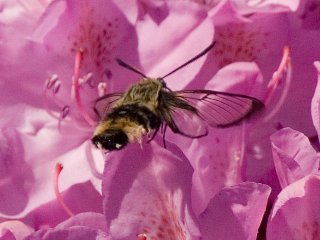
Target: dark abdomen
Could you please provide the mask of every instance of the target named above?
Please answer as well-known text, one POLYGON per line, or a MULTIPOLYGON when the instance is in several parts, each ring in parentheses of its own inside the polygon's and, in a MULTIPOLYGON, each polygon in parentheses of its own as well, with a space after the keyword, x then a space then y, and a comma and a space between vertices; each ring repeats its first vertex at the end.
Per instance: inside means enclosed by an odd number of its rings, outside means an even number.
POLYGON ((134 122, 142 126, 148 131, 150 130, 148 129, 157 129, 159 128, 161 123, 161 119, 159 117, 146 107, 135 104, 129 104, 127 105, 123 105, 115 108, 108 114, 107 119, 112 119, 116 121, 118 117, 119 118, 128 118, 129 120, 134 122))

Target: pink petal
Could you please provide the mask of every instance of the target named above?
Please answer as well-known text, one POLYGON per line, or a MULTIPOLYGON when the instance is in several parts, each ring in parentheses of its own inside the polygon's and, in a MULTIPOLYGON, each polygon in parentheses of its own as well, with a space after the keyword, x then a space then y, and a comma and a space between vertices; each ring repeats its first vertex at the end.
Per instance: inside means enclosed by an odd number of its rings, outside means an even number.
POLYGON ((276 13, 281 12, 296 11, 299 5, 300 1, 298 0, 288 0, 284 1, 270 0, 263 1, 247 0, 233 0, 231 1, 235 8, 237 12, 243 15, 247 15, 261 13, 259 12, 266 13, 276 13))
MULTIPOLYGON (((179 66, 186 62, 206 48, 213 40, 213 25, 210 20, 206 18, 206 12, 195 4, 189 2, 175 1, 171 1, 166 3, 168 9, 160 8, 160 14, 164 15, 163 11, 167 11, 167 16, 158 24, 154 22, 150 16, 146 15, 142 21, 137 24, 137 31, 139 43, 139 54, 142 66, 146 74, 151 77, 160 77, 165 75, 179 66), (149 40, 152 35, 152 41, 149 40)), ((185 87, 194 77, 199 71, 206 57, 202 58, 180 70, 169 77, 165 79, 169 87, 175 90, 179 90, 185 87)))
POLYGON ((1 233, 0 240, 16 240, 16 239, 12 232, 8 230, 6 231, 2 234, 1 233))
POLYGON ((107 227, 105 220, 105 216, 102 214, 94 212, 85 212, 76 215, 63 222, 58 225, 57 225, 56 229, 62 229, 69 228, 75 226, 84 226, 97 230, 106 231, 107 227))
POLYGON ((244 15, 243 17, 239 11, 239 14, 236 8, 236 4, 229 0, 223 0, 225 1, 221 1, 217 4, 214 7, 209 5, 209 9, 210 9, 208 13, 212 18, 215 24, 216 25, 220 25, 228 23, 232 23, 236 22, 237 23, 242 23, 249 22, 249 21, 244 15))
POLYGON ((27 36, 32 31, 37 20, 41 15, 51 0, 44 0, 40 1, 36 0, 26 0, 22 2, 18 1, 2 0, 0 4, 1 4, 0 9, 0 22, 5 25, 9 26, 15 29, 20 34, 27 36))
POLYGON ((208 72, 210 67, 213 68, 218 69, 233 62, 242 61, 253 61, 257 63, 262 72, 265 79, 269 80, 277 67, 278 63, 275 59, 279 59, 280 62, 283 46, 288 43, 289 25, 288 18, 283 14, 267 14, 256 12, 250 15, 246 18, 242 17, 239 12, 236 11, 230 1, 223 1, 216 7, 220 10, 210 14, 215 24, 215 39, 217 43, 212 54, 209 57, 208 65, 205 66, 208 72), (273 37, 277 35, 277 39, 273 37))
MULTIPOLYGON (((222 187, 234 185, 242 181, 242 171, 244 144, 246 137, 246 125, 239 124, 238 126, 224 129, 216 129, 210 128, 208 136, 198 139, 192 141, 183 137, 178 135, 170 136, 170 140, 175 142, 185 150, 187 156, 195 170, 193 178, 193 187, 192 191, 193 207, 196 213, 199 214, 205 209, 210 200, 222 187)), ((207 85, 204 89, 209 89, 255 96, 256 94, 259 95, 259 89, 262 79, 260 71, 254 63, 235 63, 227 66, 219 71, 211 81, 207 85), (230 81, 218 81, 223 79, 227 79, 230 81)))
POLYGON ((206 210, 199 217, 201 233, 204 240, 219 239, 232 239, 236 240, 247 239, 256 239, 259 227, 266 208, 267 203, 271 190, 269 186, 261 184, 249 182, 245 182, 238 185, 222 189, 210 202, 206 210))
MULTIPOLYGON (((293 29, 289 32, 292 37, 290 43, 293 73, 291 82, 289 87, 285 82, 283 87, 276 89, 280 95, 283 90, 289 89, 288 94, 284 103, 278 113, 271 120, 261 125, 257 125, 252 133, 248 144, 246 157, 248 160, 246 174, 248 180, 262 182, 271 186, 273 189, 271 198, 276 197, 280 189, 279 182, 275 172, 270 142, 270 135, 281 128, 288 126, 298 131, 303 132, 308 138, 317 139, 317 133, 314 126, 318 125, 315 120, 313 126, 310 111, 310 103, 313 95, 317 96, 317 91, 315 92, 317 73, 312 65, 315 60, 319 59, 319 53, 314 51, 320 43, 316 40, 320 37, 319 31, 308 31, 300 29, 299 25, 291 23, 293 29), (307 41, 310 44, 300 44, 307 41), (303 79, 310 79, 304 82, 303 79)), ((295 18, 302 20, 298 14, 295 18)), ((277 104, 277 98, 275 98, 274 104, 277 104)), ((312 112, 315 112, 315 108, 312 106, 312 112)), ((313 114, 313 118, 315 119, 316 114, 313 114)), ((272 101, 269 106, 273 106, 272 101)))
POLYGON ((319 4, 316 2, 312 0, 307 0, 305 1, 300 1, 300 4, 298 9, 296 12, 297 19, 296 17, 295 21, 296 19, 295 25, 301 27, 301 29, 310 30, 312 30, 309 32, 316 32, 320 29, 320 25, 318 19, 319 8, 319 4))
MULTIPOLYGON (((119 2, 119 7, 112 1, 81 1, 69 0, 63 2, 59 1, 55 1, 46 11, 32 37, 33 40, 43 43, 48 49, 51 52, 57 53, 65 59, 70 59, 69 63, 73 61, 76 52, 83 51, 83 58, 81 66, 81 74, 92 74, 91 83, 95 88, 100 81, 108 81, 108 91, 124 89, 132 79, 128 74, 128 70, 118 66, 114 60, 116 58, 122 58, 134 65, 138 65, 136 49, 136 33, 124 14, 129 7, 119 2), (118 84, 113 85, 114 81, 118 84)), ((88 93, 94 98, 93 93, 88 93)), ((132 2, 129 6, 135 6, 132 2)))
POLYGON ((92 212, 86 212, 74 216, 56 226, 55 228, 44 228, 40 230, 29 235, 26 239, 30 240, 35 239, 95 239, 106 239, 106 225, 104 215, 98 213, 92 212))
POLYGON ((290 47, 292 52, 292 63, 293 75, 287 98, 279 112, 276 116, 275 122, 279 122, 283 126, 289 126, 294 129, 303 133, 307 136, 311 137, 317 135, 314 126, 317 123, 312 124, 313 111, 312 108, 310 114, 310 103, 314 95, 316 95, 315 90, 317 82, 317 72, 314 67, 313 62, 320 59, 319 53, 312 50, 319 47, 320 47, 319 41, 320 33, 319 31, 307 31, 299 29, 300 30, 292 30, 291 33, 293 39, 290 43, 290 47), (303 42, 308 42, 308 45, 300 44, 303 42), (308 79, 307 82, 302 79, 308 79), (299 118, 297 115, 299 112, 299 118))
POLYGON ((311 111, 313 123, 316 129, 319 137, 320 135, 320 62, 315 62, 314 65, 315 66, 318 73, 318 80, 317 84, 311 104, 311 111))
POLYGON ((191 201, 190 196, 192 169, 187 160, 183 155, 181 151, 173 145, 168 143, 166 150, 158 144, 159 138, 149 144, 131 144, 121 151, 112 153, 107 156, 103 182, 104 206, 106 219, 109 226, 110 235, 112 239, 136 239, 138 234, 146 234, 148 238, 181 239, 189 239, 199 235, 191 208, 191 201))
POLYGON ((319 237, 320 215, 320 177, 317 175, 310 175, 284 188, 278 196, 277 200, 275 203, 268 221, 267 235, 267 239, 273 240, 274 239, 288 240, 295 239, 316 239, 319 237))
POLYGON ((281 186, 283 188, 292 183, 300 179, 309 174, 313 173, 317 173, 319 170, 320 157, 318 156, 316 152, 311 145, 307 137, 301 133, 290 128, 284 128, 270 136, 271 140, 273 157, 275 166, 281 186))
POLYGON ((65 229, 56 229, 50 230, 36 234, 35 234, 24 239, 27 240, 39 240, 37 239, 50 240, 60 239, 69 240, 95 240, 100 239, 102 240, 107 238, 105 233, 98 230, 92 229, 87 227, 79 226, 74 226, 76 227, 72 227, 65 229))
POLYGON ((86 182, 84 183, 74 184, 74 185, 62 193, 63 200, 68 207, 74 214, 79 214, 74 217, 70 218, 68 215, 57 201, 56 199, 47 202, 41 205, 34 209, 25 217, 23 219, 24 222, 28 222, 34 229, 34 230, 38 230, 43 228, 54 227, 60 223, 66 221, 61 226, 69 226, 73 223, 82 223, 79 225, 84 226, 93 227, 95 226, 102 230, 107 228, 101 226, 105 223, 101 222, 101 225, 95 223, 90 226, 90 222, 85 222, 86 218, 84 217, 89 216, 87 219, 90 219, 90 214, 88 215, 83 212, 94 212, 93 215, 99 216, 99 213, 102 213, 102 200, 101 196, 94 188, 90 182, 86 182), (73 221, 66 220, 68 218, 73 221))
POLYGON ((31 229, 26 225, 22 222, 18 221, 14 220, 16 221, 5 221, 0 223, 0 239, 3 240, 21 240, 23 239, 31 233, 31 229))
POLYGON ((56 162, 60 162, 66 166, 61 174, 60 183, 61 192, 67 189, 75 183, 83 182, 94 178, 90 170, 86 152, 87 144, 82 144, 83 141, 88 139, 88 133, 78 131, 74 132, 74 125, 63 129, 65 136, 60 133, 57 127, 57 120, 53 119, 44 111, 22 105, 17 106, 9 108, 3 108, 2 111, 5 116, 0 123, 2 136, 1 143, 0 157, 3 159, 0 173, 1 185, 1 203, 0 210, 1 216, 8 218, 15 217, 23 217, 40 205, 55 199, 53 188, 53 172, 56 162), (77 169, 77 174, 74 174, 74 169, 77 169), (69 130, 73 134, 66 134, 69 130), (14 200, 15 204, 11 204, 14 200))
POLYGON ((218 71, 213 78, 209 81, 205 87, 205 89, 220 91, 226 91, 231 93, 235 93, 242 94, 258 98, 261 97, 261 90, 263 79, 261 72, 258 66, 253 62, 237 62, 230 64, 223 68, 218 71), (228 79, 228 81, 224 80, 228 79))

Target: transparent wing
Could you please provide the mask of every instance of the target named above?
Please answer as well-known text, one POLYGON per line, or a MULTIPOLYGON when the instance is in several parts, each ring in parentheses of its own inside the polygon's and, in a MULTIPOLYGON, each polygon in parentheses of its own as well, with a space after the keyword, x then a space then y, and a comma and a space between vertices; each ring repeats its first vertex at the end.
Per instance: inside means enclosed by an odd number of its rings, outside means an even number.
POLYGON ((198 116, 196 112, 185 109, 179 108, 172 108, 170 111, 170 117, 171 117, 170 121, 166 121, 166 122, 173 132, 176 133, 192 138, 197 138, 202 137, 208 134, 208 124, 202 119, 198 116))
POLYGON ((173 132, 192 138, 198 138, 204 136, 208 134, 208 124, 197 114, 197 109, 184 100, 176 97, 174 92, 168 91, 162 91, 159 104, 160 105, 159 109, 161 118, 165 123, 165 124, 169 126, 173 132))
POLYGON ((253 113, 259 110, 264 106, 262 102, 255 98, 239 94, 235 94, 215 91, 207 90, 184 90, 175 92, 175 97, 186 102, 194 108, 196 109, 197 114, 200 118, 204 120, 212 127, 227 127, 236 124, 253 113))
POLYGON ((106 117, 106 116, 110 111, 116 102, 120 99, 123 94, 124 93, 110 93, 112 94, 107 94, 99 98, 95 101, 94 109, 97 114, 101 119, 106 117))

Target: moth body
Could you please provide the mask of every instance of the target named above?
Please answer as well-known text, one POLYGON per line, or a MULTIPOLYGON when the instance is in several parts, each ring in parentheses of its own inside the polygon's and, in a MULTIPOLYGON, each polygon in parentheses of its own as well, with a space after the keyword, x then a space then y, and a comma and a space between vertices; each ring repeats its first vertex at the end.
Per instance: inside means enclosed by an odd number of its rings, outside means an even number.
POLYGON ((157 79, 146 78, 131 86, 115 103, 111 110, 103 119, 96 128, 92 141, 99 147, 110 150, 118 150, 123 148, 129 143, 136 141, 141 141, 143 136, 159 128, 162 121, 158 111, 159 101, 159 95, 162 90, 163 92, 163 83, 157 79))
POLYGON ((95 109, 101 119, 95 130, 92 139, 93 144, 100 148, 111 151, 121 149, 129 143, 136 141, 140 142, 143 137, 147 134, 153 133, 151 141, 162 125, 164 130, 163 137, 168 126, 175 133, 191 138, 198 138, 208 135, 208 126, 213 127, 220 128, 232 126, 249 117, 253 113, 264 107, 263 103, 257 99, 246 95, 231 93, 200 89, 196 90, 190 90, 172 91, 166 85, 163 79, 204 55, 213 47, 214 42, 203 51, 188 61, 164 76, 159 78, 150 78, 121 60, 117 60, 120 65, 143 76, 143 79, 132 85, 125 93, 110 93, 96 100, 95 109))

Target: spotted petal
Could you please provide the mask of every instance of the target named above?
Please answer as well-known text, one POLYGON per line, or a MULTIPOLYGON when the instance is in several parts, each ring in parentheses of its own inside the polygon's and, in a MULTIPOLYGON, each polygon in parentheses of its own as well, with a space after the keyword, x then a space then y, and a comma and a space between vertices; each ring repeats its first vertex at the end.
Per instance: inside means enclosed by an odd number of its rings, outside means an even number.
POLYGON ((170 143, 167 150, 158 144, 159 138, 149 144, 131 144, 121 151, 108 155, 103 180, 104 210, 110 233, 112 239, 135 239, 138 234, 145 234, 150 239, 154 238, 175 239, 180 240, 191 239, 199 234, 193 218, 190 195, 191 185, 192 169, 183 155, 181 151, 170 143))

